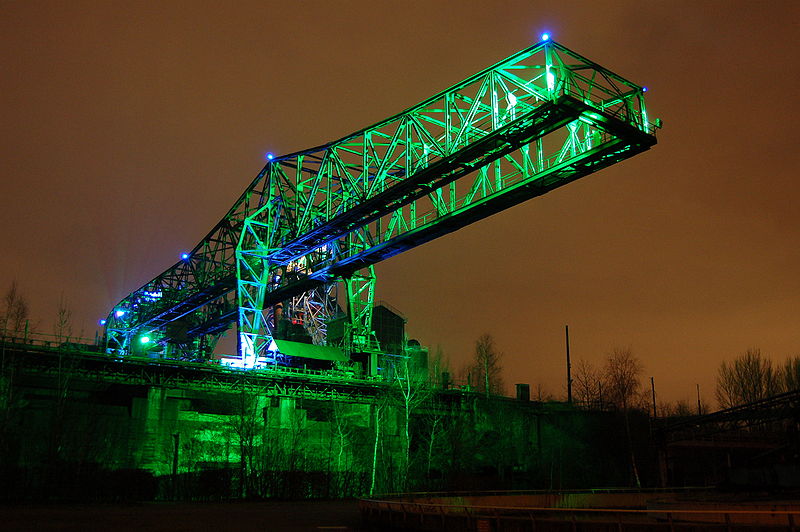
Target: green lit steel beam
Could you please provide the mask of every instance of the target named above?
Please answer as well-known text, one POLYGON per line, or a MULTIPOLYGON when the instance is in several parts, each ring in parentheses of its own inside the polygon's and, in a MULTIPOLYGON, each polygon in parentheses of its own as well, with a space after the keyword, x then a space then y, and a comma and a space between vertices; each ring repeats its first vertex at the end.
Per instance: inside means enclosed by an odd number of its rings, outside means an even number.
POLYGON ((523 51, 401 114, 329 146, 309 160, 307 152, 273 160, 268 175, 272 200, 246 219, 238 254, 240 266, 239 287, 240 333, 247 353, 261 353, 271 338, 263 310, 297 290, 329 282, 594 171, 645 150, 655 143, 654 130, 647 121, 642 89, 554 43, 545 43, 523 51))
MULTIPOLYGON (((649 123, 644 101, 644 89, 550 40, 522 51, 399 114, 330 144, 272 159, 227 214, 189 256, 115 306, 108 320, 110 346, 124 351, 135 333, 157 330, 160 341, 188 340, 188 348, 202 335, 216 334, 237 317, 243 353, 261 354, 271 338, 270 317, 273 304, 301 298, 309 291, 328 294, 333 283, 385 258, 647 149, 655 143, 655 128, 649 123)), ((335 307, 317 303, 320 321, 335 307)))

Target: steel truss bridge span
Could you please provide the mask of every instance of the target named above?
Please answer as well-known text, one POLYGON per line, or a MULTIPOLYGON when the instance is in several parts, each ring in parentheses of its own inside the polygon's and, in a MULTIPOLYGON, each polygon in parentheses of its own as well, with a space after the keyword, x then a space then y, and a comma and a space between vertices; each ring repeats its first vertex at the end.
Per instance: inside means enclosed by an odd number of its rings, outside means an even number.
POLYGON ((253 365, 264 357, 276 362, 273 340, 279 320, 289 318, 303 325, 314 344, 326 344, 326 323, 339 311, 336 284, 344 284, 348 319, 340 344, 350 353, 371 347, 371 314, 375 280, 372 265, 641 152, 656 144, 655 126, 649 122, 644 97, 646 90, 549 39, 527 48, 399 114, 329 144, 271 159, 224 217, 186 257, 118 303, 106 321, 108 351, 127 355, 137 350, 137 340, 195 358, 210 351, 219 336, 235 322, 242 365, 253 365))
POLYGON ((36 383, 37 387, 47 387, 46 378, 58 383, 65 378, 103 386, 113 384, 132 386, 187 390, 202 392, 247 393, 296 398, 343 401, 368 404, 385 391, 387 384, 375 379, 346 377, 329 372, 300 371, 288 368, 266 371, 247 371, 225 368, 205 363, 190 363, 171 360, 156 360, 132 356, 119 358, 82 350, 94 346, 48 347, 39 345, 6 342, 3 346, 7 359, 13 362, 16 378, 25 383, 36 383))

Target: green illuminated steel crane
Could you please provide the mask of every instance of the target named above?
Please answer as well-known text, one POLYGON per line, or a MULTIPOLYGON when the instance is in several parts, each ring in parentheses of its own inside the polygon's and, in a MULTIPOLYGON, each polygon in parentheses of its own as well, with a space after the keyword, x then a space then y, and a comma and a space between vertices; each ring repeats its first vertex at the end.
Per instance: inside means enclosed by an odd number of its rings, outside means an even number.
POLYGON ((347 353, 377 349, 372 339, 371 316, 374 293, 374 264, 648 149, 656 143, 655 126, 649 122, 643 97, 646 90, 547 38, 396 115, 326 145, 286 155, 272 157, 224 217, 195 248, 172 267, 118 303, 107 318, 106 330, 109 353, 130 354, 143 341, 178 356, 201 357, 210 353, 218 337, 235 322, 242 366, 281 362, 273 341, 280 318, 292 318, 316 345, 326 344, 326 324, 340 310, 336 298, 337 286, 345 287, 347 320, 342 342, 347 353))

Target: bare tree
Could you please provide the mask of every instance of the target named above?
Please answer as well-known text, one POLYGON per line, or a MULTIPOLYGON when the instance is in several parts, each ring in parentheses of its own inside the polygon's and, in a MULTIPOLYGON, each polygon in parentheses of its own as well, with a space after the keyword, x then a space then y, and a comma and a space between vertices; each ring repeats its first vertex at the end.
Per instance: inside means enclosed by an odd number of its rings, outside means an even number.
POLYGON ((760 349, 750 348, 743 354, 735 359, 730 364, 725 361, 719 367, 716 386, 716 397, 721 408, 728 408, 738 405, 749 403, 780 393, 781 385, 779 371, 774 368, 771 360, 762 355, 760 349))
MULTIPOLYGON (((393 384, 394 396, 403 414, 403 448, 401 470, 403 483, 407 482, 411 458, 410 454, 411 446, 411 436, 410 423, 412 412, 420 405, 428 399, 432 393, 426 370, 415 364, 413 357, 402 357, 395 366, 393 384)), ((406 488, 403 484, 402 489, 406 488)))
POLYGON ((382 427, 385 421, 387 406, 388 406, 385 394, 377 394, 371 406, 373 433, 374 438, 372 442, 373 443, 370 471, 370 480, 369 495, 371 496, 376 492, 379 451, 381 440, 383 436, 382 427))
POLYGON ((240 464, 239 462, 240 472, 239 496, 243 498, 252 494, 255 489, 254 480, 256 451, 258 435, 263 428, 263 417, 260 410, 260 404, 258 396, 248 391, 243 381, 239 383, 241 389, 238 395, 235 414, 228 418, 229 429, 238 441, 240 464))
POLYGON ((536 401, 540 402, 555 401, 555 396, 546 389, 547 388, 540 383, 537 383, 534 390, 534 397, 536 401))
POLYGON ((306 411, 297 405, 296 399, 295 406, 281 432, 281 445, 284 450, 285 461, 283 469, 288 481, 285 486, 283 496, 298 498, 302 495, 302 487, 299 477, 293 474, 304 469, 307 465, 307 447, 304 443, 308 428, 306 411))
POLYGON ((599 371, 590 363, 584 359, 580 359, 575 365, 573 384, 573 392, 578 403, 583 405, 588 408, 599 406, 602 387, 601 381, 602 377, 599 371))
POLYGON ((689 417, 698 414, 696 405, 691 404, 688 400, 678 400, 675 404, 669 413, 669 415, 676 417, 689 417))
POLYGON ((25 333, 28 320, 29 320, 29 309, 27 301, 21 294, 18 288, 18 283, 14 279, 3 297, 3 307, 0 313, 0 320, 3 335, 13 337, 20 337, 25 333))
POLYGON ((444 373, 450 374, 450 366, 449 359, 444 354, 441 346, 437 345, 434 354, 429 360, 430 380, 432 386, 441 389, 450 383, 445 381, 444 373))
POLYGON ((630 457, 632 474, 637 488, 641 487, 633 446, 630 427, 629 413, 630 409, 636 406, 641 395, 640 391, 641 387, 640 379, 643 369, 642 364, 633 354, 630 348, 617 348, 607 357, 604 373, 608 398, 614 404, 623 412, 630 457))
POLYGON ((632 407, 640 393, 641 385, 640 378, 643 368, 640 362, 632 353, 631 348, 617 348, 607 357, 604 373, 607 399, 621 409, 626 410, 632 407))
POLYGON ((791 391, 800 390, 800 356, 794 356, 787 359, 781 371, 782 386, 784 391, 791 391))
POLYGON ((445 415, 442 410, 440 405, 436 403, 426 416, 425 423, 426 430, 422 433, 426 446, 426 455, 425 459, 426 465, 426 476, 430 477, 432 465, 434 457, 434 449, 442 447, 440 440, 445 419, 445 415))
POLYGON ((343 497, 350 493, 350 480, 352 451, 355 428, 351 420, 350 410, 346 404, 339 401, 333 400, 329 428, 329 457, 328 461, 329 485, 333 487, 334 496, 343 497))
POLYGON ((13 329, 12 318, 12 312, 16 304, 18 296, 18 288, 16 280, 14 280, 6 292, 3 297, 3 305, 0 309, 0 325, 2 329, 3 336, 8 335, 10 336, 13 329))
POLYGON ((59 299, 56 318, 53 327, 53 331, 57 342, 60 343, 66 341, 73 336, 72 317, 72 311, 62 292, 59 299))
POLYGON ((489 334, 485 333, 478 338, 475 345, 475 357, 473 362, 469 367, 469 372, 477 390, 484 392, 488 398, 489 395, 502 395, 504 391, 504 384, 502 376, 502 362, 503 353, 497 350, 493 337, 489 334))

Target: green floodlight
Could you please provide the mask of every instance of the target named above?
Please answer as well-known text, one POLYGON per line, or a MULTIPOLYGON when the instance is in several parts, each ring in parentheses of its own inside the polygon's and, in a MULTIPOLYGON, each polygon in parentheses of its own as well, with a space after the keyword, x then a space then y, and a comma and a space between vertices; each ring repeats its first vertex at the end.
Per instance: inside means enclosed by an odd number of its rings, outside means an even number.
POLYGON ((151 340, 151 338, 149 336, 145 335, 140 338, 140 343, 142 344, 146 344, 150 342, 151 340))

